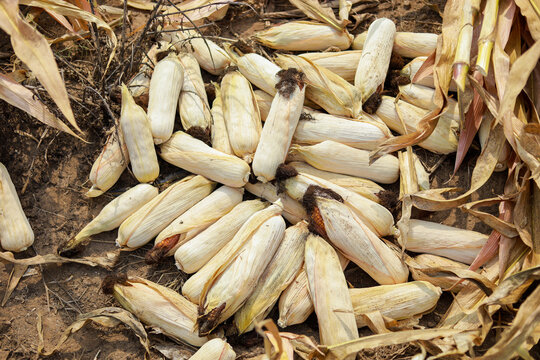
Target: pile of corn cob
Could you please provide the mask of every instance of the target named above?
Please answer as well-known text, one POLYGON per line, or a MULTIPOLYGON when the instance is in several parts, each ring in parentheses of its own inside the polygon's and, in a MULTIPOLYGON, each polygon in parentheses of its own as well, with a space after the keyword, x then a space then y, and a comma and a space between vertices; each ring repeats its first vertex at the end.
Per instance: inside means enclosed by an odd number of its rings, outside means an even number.
MULTIPOLYGON (((394 183, 401 177, 401 195, 429 188, 429 175, 412 150, 383 156, 370 164, 369 153, 395 132, 404 134, 415 130, 417 122, 433 107, 433 79, 425 76, 419 83, 410 83, 427 55, 434 53, 437 35, 398 33, 391 19, 374 20, 367 32, 354 37, 323 23, 291 22, 257 33, 255 40, 276 51, 272 60, 255 53, 243 54, 231 44, 219 45, 191 30, 168 31, 149 54, 168 53, 151 69, 145 65, 127 86, 122 84, 121 118, 91 169, 89 197, 99 196, 111 188, 129 164, 139 183, 106 205, 95 219, 59 248, 60 254, 72 254, 97 234, 118 228, 117 245, 130 251, 155 240, 145 259, 151 264, 173 255, 178 269, 192 275, 183 285, 182 294, 142 278, 116 275, 104 281, 104 289, 140 320, 176 340, 202 348, 192 359, 235 358, 234 350, 223 340, 219 325, 230 319, 240 334, 250 331, 278 304, 280 328, 302 323, 315 311, 318 320, 321 344, 332 345, 358 338, 358 327, 368 326, 379 330, 433 310, 444 288, 459 289, 454 278, 436 278, 411 270, 413 281, 408 283, 411 262, 418 268, 444 266, 464 267, 472 262, 486 241, 487 235, 420 220, 411 220, 407 237, 398 239, 404 249, 422 254, 407 262, 399 249, 383 237, 398 236, 392 213, 380 203, 381 185, 394 183), (193 174, 160 191, 151 184, 160 175, 158 157, 193 174), (400 99, 381 95, 393 57, 415 58, 400 71, 400 99), (349 289, 343 270, 352 261, 381 286, 349 289), (220 84, 214 82, 215 98, 210 107, 201 70, 221 77, 220 84), (177 111, 183 130, 174 132, 177 111), (261 199, 244 200, 245 190, 261 199), (338 52, 319 52, 331 47, 342 49, 338 52), (307 53, 291 55, 291 51, 307 53)), ((33 243, 33 235, 5 168, 1 166, 2 208, 14 204, 15 211, 1 213, 2 248, 21 252, 33 243)), ((441 116, 434 133, 418 145, 439 155, 457 151, 458 106, 450 99, 449 110, 441 116)))

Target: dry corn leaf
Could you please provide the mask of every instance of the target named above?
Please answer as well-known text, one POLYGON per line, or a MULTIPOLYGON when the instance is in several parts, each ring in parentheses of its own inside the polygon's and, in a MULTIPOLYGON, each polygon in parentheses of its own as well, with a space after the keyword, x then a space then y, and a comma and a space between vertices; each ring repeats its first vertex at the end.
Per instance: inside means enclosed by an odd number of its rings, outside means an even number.
POLYGON ((16 260, 12 252, 0 252, 0 262, 29 266, 34 265, 49 264, 76 263, 86 265, 93 267, 99 266, 111 271, 119 257, 119 249, 105 254, 104 256, 91 256, 79 258, 67 258, 55 254, 37 255, 31 258, 17 259, 16 260))
POLYGON ((26 271, 29 266, 25 265, 15 264, 9 276, 7 283, 6 289, 1 304, 2 308, 6 304, 10 296, 17 286, 20 280, 26 271))
MULTIPOLYGON (((321 5, 318 0, 289 0, 291 4, 292 4, 302 11, 306 16, 312 19, 325 23, 339 31, 344 30, 348 23, 351 22, 345 19, 338 20, 335 15, 331 7, 321 5)), ((340 8, 342 7, 340 0, 340 8)), ((342 11, 340 9, 340 17, 342 11)))
POLYGON ((529 264, 531 266, 540 266, 540 190, 533 181, 527 181, 524 186, 517 199, 514 209, 514 223, 520 235, 521 240, 529 247, 532 249, 529 264))
POLYGON ((515 0, 515 2, 521 10, 522 15, 526 18, 528 27, 530 32, 532 36, 535 41, 540 41, 540 3, 536 0, 515 0))
POLYGON ((505 200, 500 197, 497 198, 493 198, 480 200, 468 203, 461 206, 460 205, 460 209, 480 219, 481 220, 493 229, 504 235, 508 237, 514 237, 519 235, 516 229, 514 224, 488 213, 479 211, 474 208, 495 205, 505 200))
POLYGON ((228 8, 229 4, 235 2, 235 0, 187 0, 173 6, 169 6, 165 14, 171 13, 171 15, 167 17, 167 21, 176 22, 190 26, 191 25, 198 25, 202 24, 205 18, 209 18, 212 20, 220 20, 219 18, 225 15, 228 8))

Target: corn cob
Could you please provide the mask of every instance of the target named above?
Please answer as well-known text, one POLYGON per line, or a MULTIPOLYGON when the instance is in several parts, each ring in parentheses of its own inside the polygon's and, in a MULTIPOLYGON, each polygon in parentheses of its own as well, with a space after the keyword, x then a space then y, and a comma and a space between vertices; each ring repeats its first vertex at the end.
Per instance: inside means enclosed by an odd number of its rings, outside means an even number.
POLYGON ((388 70, 392 53, 392 49, 396 30, 393 21, 385 18, 379 18, 372 23, 368 30, 362 54, 359 61, 355 77, 355 86, 360 92, 362 103, 366 102, 371 95, 380 91, 384 83, 388 70))
POLYGON ((469 284, 468 281, 462 281, 459 277, 450 275, 446 276, 430 276, 421 271, 421 269, 439 267, 456 267, 466 271, 469 268, 465 264, 442 257, 429 254, 420 254, 412 259, 413 263, 411 265, 408 261, 411 273, 413 279, 419 281, 425 281, 444 290, 450 289, 451 292, 457 293, 467 285, 469 284), (420 270, 414 269, 419 268, 420 270))
POLYGON ((272 101, 273 101, 273 97, 267 93, 261 90, 255 90, 254 92, 254 96, 258 105, 259 109, 260 116, 262 121, 266 121, 266 119, 269 113, 272 101))
POLYGON ((410 150, 398 152, 398 156, 400 167, 400 200, 404 195, 413 194, 419 191, 426 190, 430 188, 429 176, 416 154, 410 150))
POLYGON ((299 122, 294 135, 293 142, 299 144, 316 144, 326 140, 330 140, 353 147, 366 150, 373 150, 383 141, 393 136, 389 129, 382 123, 373 120, 371 116, 365 113, 361 114, 360 118, 356 119, 345 118, 313 111, 305 111, 299 122))
POLYGON ((156 64, 150 83, 148 107, 148 119, 149 120, 153 138, 155 144, 160 144, 168 140, 172 134, 173 130, 178 98, 181 92, 185 77, 184 70, 176 54, 171 52, 168 56, 163 59, 156 64))
MULTIPOLYGON (((376 113, 386 124, 389 128, 401 134, 415 132, 418 122, 429 112, 399 99, 396 105, 394 97, 383 96, 381 103, 376 113), (399 113, 395 110, 399 107, 399 113)), ((456 133, 459 126, 457 122, 443 114, 439 119, 436 127, 432 134, 425 140, 419 143, 418 145, 430 151, 440 154, 448 154, 456 151, 458 141, 456 133)))
POLYGON ((381 183, 390 184, 396 181, 399 175, 399 163, 397 158, 392 155, 383 155, 369 166, 369 151, 357 149, 329 140, 314 145, 309 146, 291 145, 291 152, 298 155, 304 161, 318 169, 338 173, 366 178, 381 183))
POLYGON ((0 162, 0 243, 2 248, 7 251, 19 252, 25 250, 34 243, 34 233, 23 210, 16 190, 6 167, 0 162))
MULTIPOLYGON (((247 239, 235 258, 228 261, 229 265, 221 273, 219 277, 211 279, 205 286, 208 292, 203 292, 200 305, 200 315, 198 319, 199 335, 208 334, 220 323, 226 320, 236 312, 249 297, 262 274, 272 258, 283 238, 286 225, 282 217, 278 215, 272 217, 264 222, 253 231, 249 231, 247 239)), ((243 233, 242 228, 237 235, 243 233)))
POLYGON ((147 253, 146 258, 147 263, 156 263, 166 256, 172 256, 178 248, 202 231, 232 210, 236 205, 242 201, 243 189, 233 188, 222 186, 200 201, 177 218, 158 234, 155 240, 154 247, 147 253))
POLYGON ((223 116, 223 112, 221 94, 220 86, 216 83, 213 83, 215 90, 215 98, 212 105, 211 112, 212 118, 211 135, 211 139, 212 147, 217 150, 227 154, 233 154, 226 128, 225 121, 223 116))
POLYGON ((178 57, 184 72, 184 80, 181 93, 178 99, 178 109, 182 125, 184 129, 187 133, 207 142, 210 140, 210 128, 212 119, 204 83, 198 62, 192 54, 188 53, 181 53, 178 57))
POLYGON ((249 81, 239 71, 233 71, 228 73, 223 77, 222 82, 221 93, 223 105, 223 113, 231 147, 236 155, 243 159, 250 164, 258 144, 262 128, 258 107, 249 81))
MULTIPOLYGON (((438 34, 429 33, 395 32, 395 35, 393 45, 393 52, 398 55, 408 58, 414 58, 422 56, 429 56, 436 50, 438 34)), ((355 36, 352 46, 353 49, 362 50, 366 41, 368 32, 364 32, 355 36)))
POLYGON ((140 208, 158 195, 158 189, 148 184, 139 184, 125 192, 107 204, 93 220, 88 224, 74 237, 70 239, 59 247, 58 252, 60 255, 70 254, 78 251, 80 246, 84 243, 93 235, 112 230, 120 226, 123 221, 140 208))
POLYGON ((243 224, 256 212, 265 208, 266 204, 260 200, 251 200, 242 202, 235 206, 232 210, 202 232, 178 248, 174 254, 177 267, 184 272, 190 274, 199 270, 231 240, 243 224))
POLYGON ((254 195, 265 199, 268 201, 273 203, 279 200, 283 208, 282 216, 288 221, 293 224, 295 224, 304 219, 308 219, 307 215, 301 204, 284 193, 278 195, 278 188, 270 183, 246 183, 245 188, 246 190, 254 195))
POLYGON ((406 250, 443 256, 458 261, 468 264, 471 264, 488 239, 488 236, 474 231, 460 229, 453 227, 431 222, 414 219, 410 219, 408 226, 407 239, 399 239, 400 243, 406 250))
MULTIPOLYGON (((434 88, 434 81, 432 73, 423 77, 419 80, 413 82, 414 77, 427 58, 427 57, 423 56, 415 58, 408 63, 404 67, 401 71, 401 75, 410 79, 414 84, 421 85, 428 87, 434 88)), ((455 82, 452 80, 450 84, 449 91, 457 92, 457 88, 455 82)))
POLYGON ((306 209, 311 218, 311 227, 321 235, 327 238, 348 258, 355 263, 380 284, 393 284, 405 282, 408 276, 408 269, 396 254, 373 232, 358 217, 349 207, 342 203, 341 197, 336 193, 330 190, 314 186, 310 186, 304 197, 303 202, 306 209))
POLYGON ((193 302, 199 304, 207 283, 218 276, 224 269, 227 264, 229 264, 255 232, 260 229, 263 223, 270 219, 280 215, 282 208, 275 204, 257 212, 250 217, 235 235, 232 240, 227 243, 223 249, 219 252, 196 273, 185 282, 182 288, 183 295, 193 302))
POLYGON ((305 81, 307 85, 306 94, 306 98, 319 105, 329 113, 333 115, 339 115, 348 117, 357 118, 361 112, 361 99, 360 94, 356 88, 340 76, 325 68, 317 65, 307 59, 297 56, 277 54, 276 63, 280 66, 285 69, 293 67, 301 71, 305 74, 305 81))
MULTIPOLYGON (((490 115, 485 114, 479 129, 478 130, 478 135, 480 144, 482 149, 484 149, 490 132, 490 129, 492 122, 485 118, 490 115)), ((496 166, 495 167, 494 171, 498 172, 506 170, 508 167, 507 163, 510 154, 510 150, 508 142, 505 143, 501 152, 496 166)))
MULTIPOLYGON (((436 107, 433 102, 435 90, 432 88, 426 86, 414 84, 405 85, 399 86, 400 95, 403 100, 411 104, 426 110, 432 110, 436 107)), ((460 118, 458 104, 456 100, 448 98, 448 107, 444 114, 447 117, 452 119, 458 123, 460 118)))
POLYGON ((240 334, 252 330, 255 323, 264 319, 273 307, 282 292, 294 279, 303 265, 305 242, 309 232, 308 227, 306 222, 302 221, 286 230, 282 241, 272 259, 268 265, 252 293, 241 308, 236 312, 234 320, 236 326, 240 334))
POLYGON ((143 246, 153 238, 166 227, 175 219, 210 193, 216 184, 201 176, 189 176, 175 183, 168 188, 127 218, 120 226, 116 242, 118 246, 126 247, 134 249, 143 246))
POLYGON ((199 347, 206 343, 210 338, 206 337, 200 337, 193 331, 197 317, 197 307, 175 291, 168 288, 139 277, 128 278, 124 276, 106 277, 102 286, 105 293, 112 294, 121 305, 148 326, 159 329, 165 335, 178 341, 199 347))
POLYGON ((141 65, 137 74, 132 78, 130 80, 127 86, 135 101, 142 106, 144 104, 148 105, 148 99, 151 80, 153 70, 151 64, 157 64, 157 55, 162 52, 166 52, 171 45, 165 42, 161 41, 151 47, 147 54, 145 53, 141 61, 141 65))
POLYGON ((277 75, 280 80, 276 85, 278 91, 274 98, 257 147, 254 157, 252 167, 253 172, 257 179, 263 183, 268 182, 274 179, 278 166, 285 161, 303 106, 305 92, 305 88, 303 80, 303 73, 291 68, 291 69, 279 71, 277 75))
POLYGON ((219 338, 214 338, 203 345, 189 360, 233 360, 236 358, 236 354, 231 346, 225 341, 219 338))
POLYGON ((336 185, 361 195, 375 202, 379 203, 380 201, 378 194, 384 190, 381 186, 370 180, 361 178, 329 172, 317 169, 303 162, 293 162, 286 164, 295 168, 297 172, 307 175, 314 176, 321 179, 326 180, 336 185))
POLYGON ((315 64, 331 71, 340 76, 347 81, 350 82, 354 81, 356 71, 361 54, 361 50, 346 50, 348 51, 332 52, 321 52, 305 53, 298 55, 301 57, 311 61, 315 64))
POLYGON ((226 154, 216 150, 210 147, 203 142, 183 132, 179 131, 174 133, 168 141, 160 147, 160 156, 166 161, 176 166, 193 173, 202 175, 210 179, 232 187, 241 187, 248 181, 250 170, 249 165, 244 161, 232 155, 226 154))
POLYGON ((93 164, 89 177, 92 186, 86 194, 87 197, 96 197, 101 195, 113 186, 127 167, 129 163, 129 157, 127 148, 120 125, 112 129, 100 154, 93 164))
POLYGON ((270 48, 282 50, 299 51, 319 51, 327 49, 330 47, 336 47, 342 50, 349 48, 354 38, 345 30, 339 31, 327 25, 319 23, 303 21, 293 21, 281 25, 275 26, 259 32, 255 34, 255 40, 270 48))
POLYGON ((255 53, 249 53, 244 55, 236 57, 234 60, 241 74, 254 85, 265 92, 273 96, 276 94, 276 85, 278 81, 277 73, 282 69, 271 61, 260 55, 255 53))
POLYGON ((159 174, 159 167, 152 137, 151 129, 146 114, 142 108, 135 103, 126 86, 122 84, 122 103, 120 123, 128 151, 132 170, 138 181, 143 182, 150 182, 156 179, 159 174))
MULTIPOLYGON (((319 236, 310 233, 307 239, 305 247, 305 267, 308 280, 309 290, 317 316, 321 345, 331 345, 346 342, 358 338, 358 331, 355 322, 353 308, 345 277, 335 250, 319 236)), ((344 358, 351 360, 355 358, 355 354, 344 358)))
POLYGON ((349 289, 350 295, 354 310, 357 326, 360 328, 368 325, 362 315, 378 311, 381 315, 390 320, 403 320, 429 312, 435 307, 442 292, 440 288, 424 281, 414 281, 406 283, 391 285, 383 285, 366 288, 359 288, 349 289))

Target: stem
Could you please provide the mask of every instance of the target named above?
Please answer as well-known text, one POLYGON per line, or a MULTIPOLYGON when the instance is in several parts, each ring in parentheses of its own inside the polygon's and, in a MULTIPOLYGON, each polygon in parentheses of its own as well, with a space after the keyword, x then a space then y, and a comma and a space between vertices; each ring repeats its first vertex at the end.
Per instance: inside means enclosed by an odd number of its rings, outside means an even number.
POLYGON ((465 83, 470 64, 470 56, 473 31, 473 8, 471 0, 464 0, 463 7, 462 19, 454 61, 454 72, 453 77, 457 85, 462 92, 465 88, 465 83))
POLYGON ((477 69, 483 76, 487 76, 489 69, 490 60, 494 42, 495 30, 499 5, 499 0, 487 0, 484 12, 484 16, 480 36, 479 35, 478 55, 476 65, 477 69))

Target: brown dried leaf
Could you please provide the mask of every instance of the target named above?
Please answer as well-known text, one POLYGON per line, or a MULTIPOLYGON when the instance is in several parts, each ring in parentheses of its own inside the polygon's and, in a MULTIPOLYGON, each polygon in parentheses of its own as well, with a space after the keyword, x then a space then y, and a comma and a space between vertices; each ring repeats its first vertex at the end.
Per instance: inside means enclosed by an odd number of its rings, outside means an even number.
POLYGON ((2 308, 4 306, 13 292, 17 286, 20 280, 26 271, 28 267, 27 265, 22 265, 16 264, 13 268, 8 279, 6 290, 1 304, 2 308))
POLYGON ((76 263, 86 265, 93 267, 98 266, 102 267, 108 270, 112 270, 118 258, 120 252, 117 250, 108 253, 104 256, 100 257, 92 256, 80 258, 67 258, 55 254, 37 255, 31 258, 19 259, 15 259, 13 253, 9 252, 0 252, 0 262, 10 263, 27 266, 53 263, 57 264, 68 263, 76 263))
POLYGON ((515 227, 515 225, 491 214, 484 212, 479 211, 474 208, 494 205, 506 200, 500 197, 497 198, 493 198, 480 200, 468 203, 461 206, 460 205, 460 209, 480 219, 481 220, 493 229, 496 230, 503 235, 511 238, 512 237, 518 236, 518 232, 515 227))
POLYGON ((532 36, 535 41, 540 41, 540 5, 537 0, 515 0, 515 2, 521 10, 522 15, 526 18, 529 30, 532 36))
POLYGON ((338 20, 335 15, 331 7, 321 5, 318 0, 289 0, 291 4, 292 4, 302 11, 306 16, 312 19, 325 23, 339 31, 344 30, 346 26, 351 22, 346 19, 338 20))

